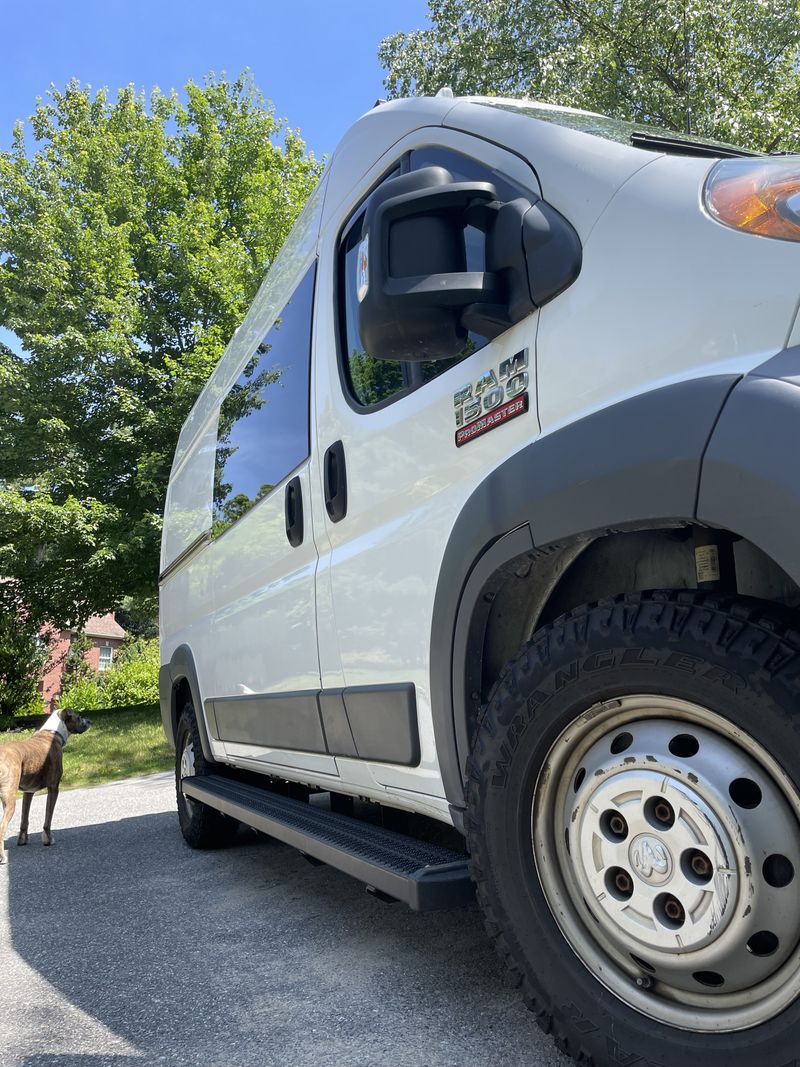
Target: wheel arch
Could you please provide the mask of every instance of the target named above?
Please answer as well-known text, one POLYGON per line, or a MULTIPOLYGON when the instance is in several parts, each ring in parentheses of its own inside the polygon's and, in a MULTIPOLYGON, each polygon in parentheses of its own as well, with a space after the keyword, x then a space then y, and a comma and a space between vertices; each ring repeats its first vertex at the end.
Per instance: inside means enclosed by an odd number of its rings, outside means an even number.
POLYGON ((214 756, 210 744, 201 701, 197 673, 192 652, 188 645, 183 644, 176 648, 169 662, 162 665, 159 672, 159 697, 162 720, 166 736, 173 749, 175 748, 178 722, 186 696, 191 698, 194 708, 204 757, 210 762, 214 762, 214 756))
MULTIPOLYGON (((695 522, 703 458, 726 400, 740 378, 736 375, 715 375, 665 386, 615 404, 532 442, 500 465, 478 485, 458 515, 446 547, 435 594, 431 634, 431 713, 445 794, 455 815, 464 805, 464 777, 470 745, 470 728, 480 711, 487 626, 495 604, 492 635, 505 631, 500 647, 516 633, 527 639, 525 619, 541 617, 557 588, 595 544, 633 535, 653 539, 681 538, 695 522), (524 595, 514 591, 512 578, 523 578, 524 595), (513 602, 525 596, 524 610, 513 602)), ((687 554, 679 547, 674 556, 687 554)))

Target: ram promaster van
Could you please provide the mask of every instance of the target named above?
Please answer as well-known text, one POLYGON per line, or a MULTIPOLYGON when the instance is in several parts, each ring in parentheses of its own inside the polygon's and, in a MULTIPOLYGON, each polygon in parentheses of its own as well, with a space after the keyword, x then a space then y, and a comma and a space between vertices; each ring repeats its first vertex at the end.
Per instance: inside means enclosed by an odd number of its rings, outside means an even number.
POLYGON ((422 910, 460 905, 476 893, 489 933, 540 1022, 579 1063, 783 1067, 800 1059, 800 242, 800 157, 768 157, 568 109, 444 94, 377 105, 347 133, 180 434, 167 497, 161 573, 161 703, 166 734, 175 746, 178 814, 185 839, 199 849, 224 843, 242 822, 359 878, 374 892, 422 910))

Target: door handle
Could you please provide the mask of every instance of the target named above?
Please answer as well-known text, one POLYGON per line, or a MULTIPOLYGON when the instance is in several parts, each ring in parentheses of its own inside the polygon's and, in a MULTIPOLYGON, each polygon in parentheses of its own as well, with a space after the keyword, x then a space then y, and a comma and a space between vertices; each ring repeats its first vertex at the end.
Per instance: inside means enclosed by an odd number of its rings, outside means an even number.
POLYGON ((302 544, 304 535, 303 526, 303 512, 302 491, 299 477, 295 477, 287 484, 285 492, 285 513, 286 535, 289 542, 294 548, 302 544))
POLYGON ((332 522, 338 522, 345 517, 347 510, 347 492, 345 459, 342 441, 337 441, 326 450, 324 461, 324 492, 326 509, 332 522))

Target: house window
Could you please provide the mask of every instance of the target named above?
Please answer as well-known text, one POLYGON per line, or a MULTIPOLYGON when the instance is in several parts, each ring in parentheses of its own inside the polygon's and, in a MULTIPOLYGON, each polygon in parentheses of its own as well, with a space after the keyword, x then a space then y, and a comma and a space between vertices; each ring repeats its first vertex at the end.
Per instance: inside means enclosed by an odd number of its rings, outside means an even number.
POLYGON ((99 661, 98 668, 100 672, 107 671, 111 666, 113 662, 113 648, 107 643, 99 647, 99 661))

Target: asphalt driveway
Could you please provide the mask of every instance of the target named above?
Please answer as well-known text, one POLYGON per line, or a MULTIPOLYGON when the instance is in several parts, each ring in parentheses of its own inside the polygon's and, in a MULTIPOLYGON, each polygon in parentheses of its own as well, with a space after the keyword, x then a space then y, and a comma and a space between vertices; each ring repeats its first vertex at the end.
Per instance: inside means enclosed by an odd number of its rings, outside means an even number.
POLYGON ((54 822, 55 848, 41 847, 42 796, 33 801, 31 845, 16 848, 19 807, 8 838, 10 863, 0 873, 0 1067, 131 1067, 151 1064, 272 1067, 467 1067, 541 1067, 567 1064, 504 983, 500 966, 484 936, 476 908, 423 915, 370 898, 360 884, 327 867, 313 867, 289 847, 245 835, 235 847, 216 853, 191 852, 179 835, 169 774, 61 794, 54 822))

